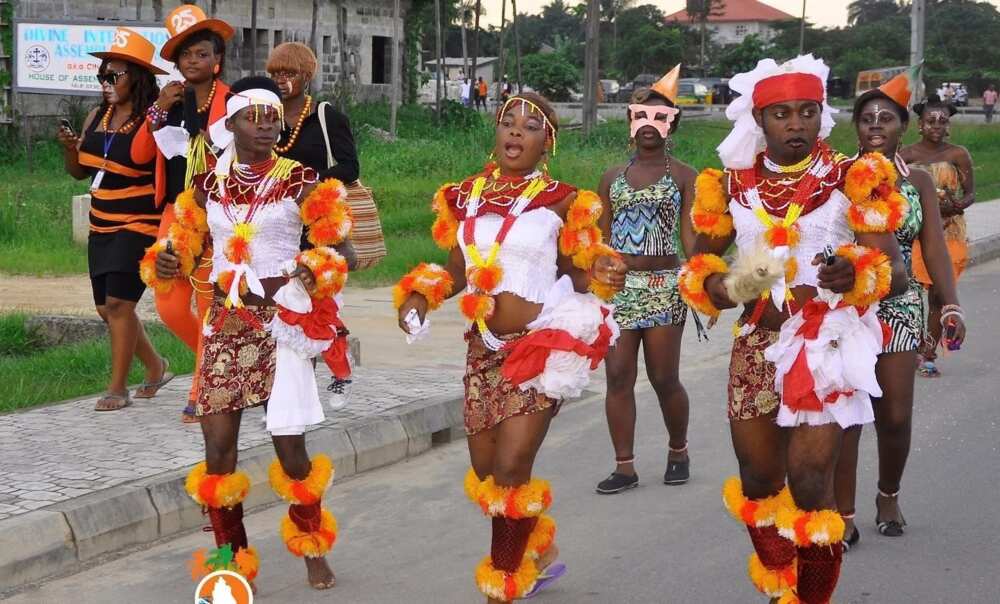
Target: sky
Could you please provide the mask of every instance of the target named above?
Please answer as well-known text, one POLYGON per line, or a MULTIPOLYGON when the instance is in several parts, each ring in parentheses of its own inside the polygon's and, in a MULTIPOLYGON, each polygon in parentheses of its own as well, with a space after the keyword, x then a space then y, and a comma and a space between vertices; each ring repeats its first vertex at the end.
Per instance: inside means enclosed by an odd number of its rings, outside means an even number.
MULTIPOLYGON (((845 26, 847 17, 847 6, 851 0, 806 0, 806 17, 808 21, 817 25, 827 27, 845 26)), ((767 4, 797 17, 802 13, 802 0, 762 0, 767 4)), ((684 0, 635 0, 634 5, 649 4, 654 4, 658 6, 667 14, 681 10, 685 4, 684 0)), ((483 0, 482 4, 486 12, 485 19, 489 24, 498 25, 500 18, 500 10, 501 0, 483 0)), ((542 6, 549 4, 551 0, 518 0, 518 11, 526 13, 538 13, 542 6)), ((583 0, 566 0, 566 4, 573 5, 583 0)), ((1000 0, 991 0, 991 3, 1000 5, 1000 0)))

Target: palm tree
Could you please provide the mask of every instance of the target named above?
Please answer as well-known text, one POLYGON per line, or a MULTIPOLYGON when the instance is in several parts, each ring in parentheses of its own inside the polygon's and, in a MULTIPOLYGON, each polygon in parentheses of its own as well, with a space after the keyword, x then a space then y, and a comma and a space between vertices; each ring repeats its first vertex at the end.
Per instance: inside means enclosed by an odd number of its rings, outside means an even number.
POLYGON ((475 0, 474 19, 474 52, 471 67, 471 73, 468 75, 472 84, 475 85, 477 79, 476 75, 477 71, 478 56, 480 47, 479 44, 480 19, 482 12, 481 0, 475 0))
POLYGON ((706 76, 706 52, 707 30, 707 23, 710 17, 723 15, 725 10, 725 0, 686 0, 686 11, 690 19, 698 23, 700 35, 700 68, 703 76, 706 76))
MULTIPOLYGON (((619 13, 628 8, 634 3, 634 0, 601 0, 601 13, 607 16, 607 20, 612 24, 612 46, 611 57, 617 57, 617 17, 619 13)), ((620 64, 618 67, 621 68, 620 64)))
POLYGON ((848 6, 848 24, 852 26, 862 23, 877 21, 892 16, 899 14, 907 9, 901 6, 892 0, 853 0, 848 6))
POLYGON ((467 29, 473 20, 475 11, 474 9, 475 3, 473 0, 460 0, 458 7, 458 15, 461 31, 461 40, 463 63, 463 70, 468 78, 469 76, 469 69, 467 39, 467 29))

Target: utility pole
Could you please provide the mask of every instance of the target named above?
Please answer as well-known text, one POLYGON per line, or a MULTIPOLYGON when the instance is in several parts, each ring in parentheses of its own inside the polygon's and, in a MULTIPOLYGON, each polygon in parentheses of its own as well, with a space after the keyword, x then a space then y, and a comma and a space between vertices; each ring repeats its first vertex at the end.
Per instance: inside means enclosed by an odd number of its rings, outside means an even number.
POLYGON ((441 117, 442 79, 442 34, 441 11, 441 0, 435 0, 435 18, 436 40, 436 108, 437 118, 440 123, 441 117))
POLYGON ((804 54, 804 40, 806 17, 806 0, 802 0, 802 11, 800 25, 799 53, 799 55, 804 54))
POLYGON ((393 25, 392 48, 391 61, 392 59, 392 75, 391 80, 392 84, 391 97, 390 130, 391 135, 395 140, 397 132, 397 115, 399 102, 400 86, 400 50, 399 29, 400 7, 400 0, 395 0, 393 12, 393 25))
POLYGON ((496 103, 499 108, 504 87, 505 63, 504 49, 505 33, 505 22, 506 0, 501 0, 501 17, 499 33, 499 74, 497 80, 498 83, 496 97, 496 103))
MULTIPOLYGON (((913 0, 911 7, 911 40, 910 65, 920 65, 924 60, 924 43, 925 27, 926 7, 925 0, 913 0)), ((914 97, 921 100, 924 96, 922 70, 921 75, 916 81, 912 83, 913 89, 911 92, 914 97)))
POLYGON ((517 90, 519 94, 523 91, 521 65, 521 50, 518 31, 517 20, 517 11, 516 0, 511 0, 512 6, 512 23, 514 35, 515 53, 516 75, 517 90))
POLYGON ((251 53, 251 75, 256 75, 257 53, 257 26, 258 0, 251 0, 251 43, 250 47, 251 53))
POLYGON ((588 136, 596 124, 597 119, 597 100, 596 89, 598 82, 599 38, 600 0, 588 0, 588 6, 586 30, 585 62, 582 116, 583 132, 588 136))
MULTIPOLYGON (((471 66, 471 73, 467 74, 473 87, 477 87, 478 60, 478 56, 480 48, 479 43, 479 31, 481 11, 481 0, 476 0, 475 9, 474 22, 473 43, 474 47, 471 66)), ((476 98, 473 94, 472 98, 476 98)), ((478 111, 478 107, 475 109, 478 111)), ((484 100, 484 105, 486 104, 484 100)))

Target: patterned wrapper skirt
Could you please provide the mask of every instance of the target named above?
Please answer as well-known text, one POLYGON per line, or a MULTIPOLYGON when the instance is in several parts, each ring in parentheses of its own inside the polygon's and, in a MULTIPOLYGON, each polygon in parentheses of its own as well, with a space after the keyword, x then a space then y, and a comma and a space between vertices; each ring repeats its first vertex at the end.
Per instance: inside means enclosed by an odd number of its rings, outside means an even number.
POLYGON ((680 298, 677 281, 680 268, 651 271, 631 271, 627 273, 625 287, 611 300, 615 307, 614 316, 621 329, 639 330, 660 326, 681 325, 686 321, 687 307, 680 298))
MULTIPOLYGON (((231 310, 214 334, 204 337, 201 362, 197 374, 200 384, 195 410, 197 416, 232 412, 267 403, 274 380, 276 355, 276 342, 265 329, 255 327, 231 310)), ((246 309, 262 326, 269 322, 276 312, 276 307, 248 307, 246 309)), ((215 325, 224 308, 220 300, 214 300, 206 316, 209 324, 215 325)))
MULTIPOLYGON (((486 347, 478 331, 470 329, 465 336, 468 347, 465 375, 463 379, 465 388, 464 421, 467 434, 472 435, 496 426, 501 422, 511 417, 530 414, 547 409, 557 404, 557 401, 531 389, 523 391, 502 376, 501 368, 509 353, 503 350, 493 351, 486 347)), ((508 342, 523 336, 526 332, 498 336, 501 341, 508 342)))
POLYGON ((765 359, 763 351, 778 340, 780 332, 759 327, 747 335, 734 338, 732 349, 728 390, 728 417, 730 421, 752 419, 772 413, 777 410, 780 403, 780 395, 775 389, 776 366, 765 359))
POLYGON ((879 319, 889 326, 891 330, 891 340, 883 347, 882 354, 913 351, 918 349, 922 342, 924 327, 924 316, 923 299, 921 293, 921 285, 915 281, 911 281, 907 291, 899 295, 881 301, 877 315, 879 319))

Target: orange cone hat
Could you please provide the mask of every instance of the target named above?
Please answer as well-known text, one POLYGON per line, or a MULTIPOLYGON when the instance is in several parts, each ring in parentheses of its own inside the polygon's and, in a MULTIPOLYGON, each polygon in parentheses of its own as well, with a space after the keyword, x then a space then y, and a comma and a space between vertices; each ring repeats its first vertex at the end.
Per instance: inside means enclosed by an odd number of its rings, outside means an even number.
POLYGON ((916 65, 894 77, 880 87, 879 90, 889 98, 905 109, 909 106, 913 87, 918 77, 921 67, 920 65, 916 65))
POLYGON ((681 64, 677 64, 674 68, 667 73, 659 80, 651 86, 651 89, 664 96, 672 102, 676 104, 678 93, 678 81, 680 74, 681 64))

